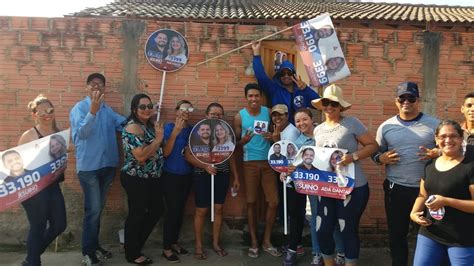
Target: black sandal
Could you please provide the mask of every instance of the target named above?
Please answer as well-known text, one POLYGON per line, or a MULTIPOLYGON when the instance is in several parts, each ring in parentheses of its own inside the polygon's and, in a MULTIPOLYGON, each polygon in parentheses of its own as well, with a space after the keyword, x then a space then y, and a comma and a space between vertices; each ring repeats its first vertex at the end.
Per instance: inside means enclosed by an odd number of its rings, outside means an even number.
POLYGON ((143 255, 142 254, 139 258, 143 256, 145 259, 142 261, 138 262, 136 261, 138 258, 134 260, 128 260, 128 262, 133 264, 140 265, 148 265, 153 264, 153 260, 143 255))
POLYGON ((176 254, 181 255, 188 255, 189 253, 187 250, 181 247, 180 246, 180 250, 177 250, 173 248, 171 248, 176 254))
POLYGON ((179 257, 175 254, 173 253, 172 255, 168 256, 166 255, 164 251, 163 250, 162 256, 168 260, 168 261, 172 263, 176 263, 180 262, 180 261, 179 257))

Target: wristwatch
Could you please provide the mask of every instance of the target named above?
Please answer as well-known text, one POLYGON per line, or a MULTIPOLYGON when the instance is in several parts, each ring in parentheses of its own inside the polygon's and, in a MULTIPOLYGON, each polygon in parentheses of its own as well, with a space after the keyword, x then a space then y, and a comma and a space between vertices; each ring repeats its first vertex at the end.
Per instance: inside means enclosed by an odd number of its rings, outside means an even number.
POLYGON ((354 162, 358 160, 359 158, 357 152, 353 152, 355 153, 352 153, 352 158, 354 162))

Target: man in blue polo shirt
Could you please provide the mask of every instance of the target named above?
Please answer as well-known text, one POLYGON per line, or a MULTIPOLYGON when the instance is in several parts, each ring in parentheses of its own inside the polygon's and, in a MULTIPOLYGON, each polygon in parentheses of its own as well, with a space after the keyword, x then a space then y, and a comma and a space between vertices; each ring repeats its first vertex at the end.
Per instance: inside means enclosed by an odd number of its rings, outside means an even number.
POLYGON ((72 139, 75 146, 76 162, 76 169, 84 196, 84 214, 82 238, 82 250, 84 257, 83 263, 87 265, 97 264, 102 260, 110 258, 112 253, 100 247, 98 240, 101 214, 106 201, 106 196, 112 182, 119 160, 118 148, 116 138, 116 132, 121 130, 125 117, 115 112, 104 102, 105 78, 101 73, 95 73, 88 76, 86 90, 89 95, 76 104, 70 112, 70 119, 72 131, 72 139))

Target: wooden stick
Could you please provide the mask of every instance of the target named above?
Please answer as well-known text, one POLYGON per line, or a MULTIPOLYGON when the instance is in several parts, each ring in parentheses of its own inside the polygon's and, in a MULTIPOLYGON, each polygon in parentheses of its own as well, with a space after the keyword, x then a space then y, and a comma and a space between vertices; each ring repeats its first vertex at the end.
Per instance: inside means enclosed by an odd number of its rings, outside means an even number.
POLYGON ((288 230, 287 213, 287 189, 286 185, 287 185, 286 181, 281 183, 283 183, 283 191, 284 213, 284 235, 286 235, 288 234, 288 230))
POLYGON ((158 107, 156 122, 159 122, 162 108, 163 95, 165 87, 166 73, 168 72, 164 71, 163 71, 161 87, 160 94, 159 102, 158 107))
MULTIPOLYGON (((215 218, 214 216, 215 216, 214 204, 214 200, 215 194, 214 196, 215 177, 213 173, 211 176, 211 222, 214 222, 215 218)), ((214 164, 212 164, 212 167, 214 167, 214 164)))
MULTIPOLYGON (((246 47, 251 45, 253 42, 251 42, 244 45, 216 56, 201 62, 196 65, 197 66, 208 62, 221 57, 228 54, 232 53, 246 47)), ((292 29, 295 26, 290 26, 292 27, 289 27, 274 33, 267 36, 261 38, 256 41, 255 42, 259 42, 274 36, 288 30, 292 29)))

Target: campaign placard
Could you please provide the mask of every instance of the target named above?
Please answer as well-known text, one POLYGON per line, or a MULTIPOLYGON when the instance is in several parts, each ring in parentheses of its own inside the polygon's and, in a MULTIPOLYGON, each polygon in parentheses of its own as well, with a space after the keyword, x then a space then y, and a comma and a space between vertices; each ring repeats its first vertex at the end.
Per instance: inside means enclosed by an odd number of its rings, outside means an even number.
POLYGON ((182 68, 188 62, 189 54, 187 41, 179 32, 169 29, 163 29, 153 32, 148 38, 145 48, 145 56, 150 64, 156 69, 162 71, 173 72, 182 68))
POLYGON ((354 173, 354 163, 344 166, 339 163, 342 157, 346 151, 341 149, 315 147, 313 146, 304 146, 299 150, 294 163, 296 170, 292 173, 291 178, 295 186, 296 191, 303 194, 316 195, 340 199, 345 199, 347 195, 351 193, 355 184, 354 173))
POLYGON ((68 157, 67 150, 69 143, 70 129, 63 131, 7 150, 0 153, 1 160, 0 163, 0 211, 4 210, 28 199, 32 197, 54 182, 58 181, 59 176, 65 172, 68 157))
POLYGON ((198 122, 193 128, 190 135, 189 142, 190 150, 194 157, 201 162, 207 164, 219 164, 230 158, 235 148, 236 139, 235 138, 235 134, 231 126, 226 121, 219 119, 205 119, 198 122))
POLYGON ((310 20, 299 23, 293 27, 293 31, 298 49, 312 86, 326 86, 350 75, 350 71, 342 50, 334 27, 329 14, 325 13, 310 20))
POLYGON ((288 165, 292 164, 296 156, 298 150, 296 145, 293 142, 285 140, 280 140, 272 145, 269 151, 268 156, 268 162, 272 169, 280 173, 288 173, 288 165))

